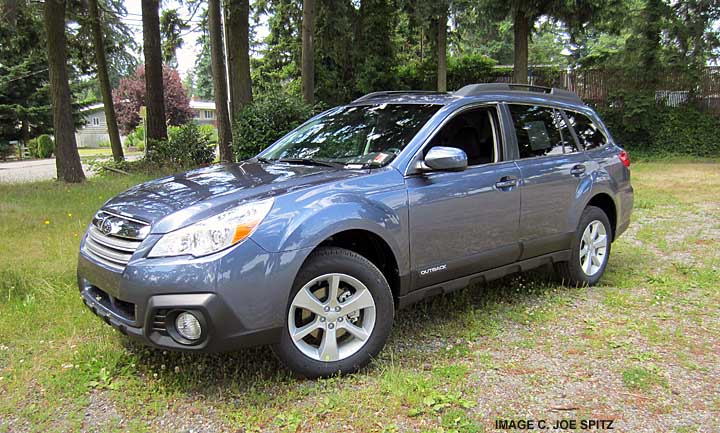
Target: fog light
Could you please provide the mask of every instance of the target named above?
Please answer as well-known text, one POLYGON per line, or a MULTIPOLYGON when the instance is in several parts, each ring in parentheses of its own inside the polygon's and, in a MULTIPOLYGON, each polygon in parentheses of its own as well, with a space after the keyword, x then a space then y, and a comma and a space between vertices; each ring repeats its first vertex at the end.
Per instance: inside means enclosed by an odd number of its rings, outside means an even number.
POLYGON ((186 312, 182 312, 176 317, 175 326, 178 334, 189 340, 196 340, 200 338, 202 332, 202 328, 199 321, 192 313, 186 312))

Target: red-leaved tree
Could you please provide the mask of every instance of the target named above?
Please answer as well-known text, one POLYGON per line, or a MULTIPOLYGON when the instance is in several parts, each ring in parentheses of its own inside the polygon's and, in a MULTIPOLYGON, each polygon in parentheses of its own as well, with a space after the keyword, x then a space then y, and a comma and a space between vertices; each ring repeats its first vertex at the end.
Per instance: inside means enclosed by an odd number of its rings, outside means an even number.
MULTIPOLYGON (((123 134, 127 134, 136 128, 140 122, 140 108, 146 104, 145 99, 146 92, 145 83, 145 66, 140 66, 132 77, 121 79, 118 87, 113 90, 113 100, 117 113, 118 126, 123 134)), ((194 112, 189 105, 189 99, 182 85, 181 79, 177 70, 164 66, 163 70, 164 100, 166 120, 169 125, 181 125, 190 121, 194 117, 194 112)))

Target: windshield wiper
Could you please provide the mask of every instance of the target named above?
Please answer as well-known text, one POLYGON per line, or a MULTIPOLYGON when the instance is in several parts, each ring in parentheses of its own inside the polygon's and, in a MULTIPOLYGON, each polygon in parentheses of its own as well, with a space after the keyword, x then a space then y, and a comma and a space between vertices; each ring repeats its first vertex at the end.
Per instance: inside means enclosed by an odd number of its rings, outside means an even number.
POLYGON ((273 160, 268 159, 264 157, 256 157, 255 159, 259 162, 261 162, 267 164, 274 164, 275 161, 273 160))
POLYGON ((343 166, 344 164, 321 160, 309 158, 282 158, 277 160, 277 162, 281 162, 285 163, 310 165, 330 167, 335 168, 343 166))

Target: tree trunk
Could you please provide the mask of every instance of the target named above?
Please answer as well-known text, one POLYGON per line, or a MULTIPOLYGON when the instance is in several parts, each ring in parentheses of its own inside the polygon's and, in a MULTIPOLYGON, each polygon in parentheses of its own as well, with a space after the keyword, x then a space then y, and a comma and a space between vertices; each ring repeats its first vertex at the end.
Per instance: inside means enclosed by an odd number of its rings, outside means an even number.
POLYGON ((108 73, 106 56, 103 36, 100 23, 98 7, 98 0, 88 0, 88 6, 93 38, 98 78, 104 105, 104 109, 113 158, 117 163, 124 159, 122 144, 120 138, 112 96, 112 91, 108 73))
POLYGON ((218 130, 220 161, 229 162, 234 160, 231 150, 230 145, 232 138, 228 109, 228 98, 226 69, 224 57, 223 38, 223 29, 221 21, 221 9, 220 0, 209 0, 208 9, 208 23, 210 39, 211 62, 213 79, 214 93, 214 97, 216 108, 216 118, 218 130))
POLYGON ((437 33, 437 90, 440 92, 447 92, 447 10, 445 10, 438 20, 437 33))
POLYGON ((151 140, 163 140, 167 138, 167 129, 164 102, 164 95, 162 61, 161 43, 159 21, 159 0, 142 0, 143 44, 145 63, 146 107, 146 132, 148 140, 148 147, 152 146, 151 140))
POLYGON ((48 61, 52 106, 52 112, 55 141, 55 149, 57 176, 59 180, 72 183, 83 182, 85 178, 76 144, 72 114, 71 97, 67 71, 65 23, 65 0, 46 0, 44 14, 47 38, 48 61))
POLYGON ((250 73, 249 40, 249 0, 226 0, 226 26, 229 30, 226 34, 227 40, 228 73, 230 80, 229 84, 230 101, 232 108, 232 120, 236 122, 244 106, 252 101, 252 91, 250 73))
POLYGON ((303 99, 308 104, 314 104, 314 92, 315 88, 314 81, 314 34, 316 7, 315 0, 303 0, 302 21, 302 41, 301 64, 302 90, 303 99))
POLYGON ((528 58, 529 20, 522 8, 518 8, 515 12, 514 19, 514 67, 513 82, 521 84, 528 84, 528 58))

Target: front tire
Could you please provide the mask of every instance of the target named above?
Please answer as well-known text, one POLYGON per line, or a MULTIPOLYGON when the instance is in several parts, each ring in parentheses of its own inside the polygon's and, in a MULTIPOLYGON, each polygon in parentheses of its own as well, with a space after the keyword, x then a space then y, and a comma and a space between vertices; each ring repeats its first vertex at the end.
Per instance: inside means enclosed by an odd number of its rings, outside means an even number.
POLYGON ((391 290, 384 276, 373 263, 356 253, 342 248, 324 247, 312 252, 296 277, 286 310, 285 326, 279 343, 273 346, 273 351, 294 373, 310 378, 323 377, 354 372, 368 364, 382 349, 391 331, 394 315, 394 304, 391 290))
POLYGON ((556 270, 563 283, 573 286, 595 285, 603 275, 609 259, 613 234, 609 219, 603 210, 594 206, 588 206, 582 213, 574 238, 569 261, 556 264, 556 270))

